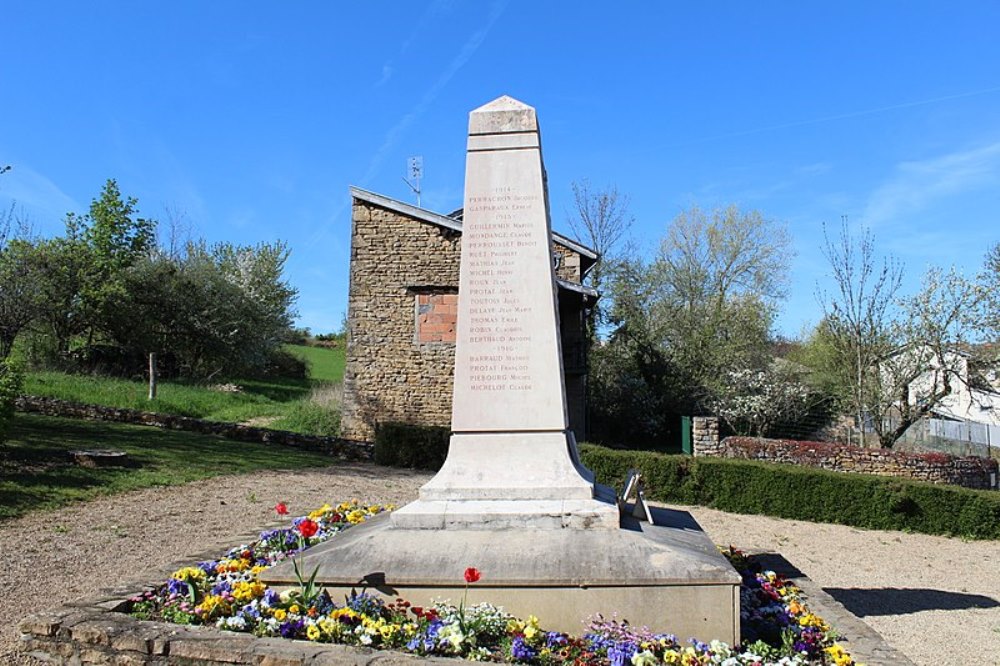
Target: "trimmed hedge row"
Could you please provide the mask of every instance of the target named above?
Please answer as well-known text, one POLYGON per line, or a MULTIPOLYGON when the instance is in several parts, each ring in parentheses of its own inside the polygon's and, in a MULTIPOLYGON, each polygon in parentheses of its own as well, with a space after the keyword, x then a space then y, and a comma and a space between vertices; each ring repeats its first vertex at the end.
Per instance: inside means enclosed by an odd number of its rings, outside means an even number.
POLYGON ((643 472, 647 498, 658 501, 705 506, 730 512, 841 524, 870 529, 885 529, 958 536, 977 539, 1000 539, 1000 492, 975 490, 886 477, 862 475, 751 461, 666 455, 650 452, 613 450, 585 443, 581 448, 582 462, 594 472, 599 482, 617 488, 621 487, 629 468, 643 472))
POLYGON ((386 422, 376 428, 374 450, 374 462, 381 465, 437 471, 442 466, 447 455, 450 438, 450 429, 445 427, 425 426, 394 422, 386 422))

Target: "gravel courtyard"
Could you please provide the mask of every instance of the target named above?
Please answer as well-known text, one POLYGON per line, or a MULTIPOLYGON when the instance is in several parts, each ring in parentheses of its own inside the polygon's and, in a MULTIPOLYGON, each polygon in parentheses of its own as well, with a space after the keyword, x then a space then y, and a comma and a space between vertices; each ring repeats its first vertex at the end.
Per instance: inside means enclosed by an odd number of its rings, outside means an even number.
MULTIPOLYGON (((283 500, 294 514, 302 514, 324 503, 356 498, 369 502, 401 504, 413 499, 426 474, 359 464, 346 464, 307 472, 274 472, 203 481, 180 487, 150 489, 96 500, 0 523, 0 591, 0 664, 38 664, 18 652, 16 623, 26 615, 90 593, 110 581, 141 580, 149 570, 175 561, 212 543, 229 544, 226 538, 252 531, 274 519, 273 504, 283 500)), ((917 664, 1000 665, 1000 541, 981 542, 731 514, 696 507, 689 509, 716 543, 777 551, 917 664)))

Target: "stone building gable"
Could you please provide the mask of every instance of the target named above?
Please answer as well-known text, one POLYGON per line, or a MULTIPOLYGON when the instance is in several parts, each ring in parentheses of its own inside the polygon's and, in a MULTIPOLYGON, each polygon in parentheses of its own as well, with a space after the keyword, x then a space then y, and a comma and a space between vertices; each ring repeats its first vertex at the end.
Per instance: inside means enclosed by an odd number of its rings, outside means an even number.
MULTIPOLYGON (((352 227, 348 313, 348 333, 341 434, 347 439, 372 440, 376 423, 397 421, 429 426, 450 426, 461 238, 461 221, 352 187, 352 227)), ((585 365, 577 359, 582 333, 582 306, 596 295, 589 288, 578 286, 583 273, 596 258, 591 251, 553 233, 557 278, 577 285, 571 292, 564 283, 560 291, 560 315, 563 320, 564 345, 574 360, 566 366, 567 394, 571 421, 581 430, 585 411, 585 365)))

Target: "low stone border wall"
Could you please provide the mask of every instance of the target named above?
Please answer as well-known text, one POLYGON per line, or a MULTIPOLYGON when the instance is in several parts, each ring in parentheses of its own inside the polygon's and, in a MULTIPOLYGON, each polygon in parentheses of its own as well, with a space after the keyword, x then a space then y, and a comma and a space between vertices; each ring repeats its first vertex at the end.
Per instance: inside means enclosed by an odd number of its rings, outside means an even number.
POLYGON ((764 439, 748 437, 727 437, 719 444, 718 457, 747 459, 817 467, 834 471, 893 476, 943 484, 950 484, 975 489, 996 489, 998 476, 998 462, 992 459, 975 457, 958 457, 940 453, 911 453, 882 449, 861 448, 830 443, 764 439))
MULTIPOLYGON (((408 666, 418 663, 455 664, 453 659, 419 657, 400 652, 383 651, 350 646, 274 638, 259 638, 248 634, 222 631, 213 627, 189 626, 139 620, 124 613, 129 598, 164 583, 173 571, 196 562, 216 558, 236 543, 247 543, 259 537, 257 532, 234 537, 166 566, 149 571, 150 581, 129 583, 102 590, 99 594, 72 602, 51 610, 31 615, 19 623, 22 649, 31 656, 49 663, 72 665, 84 664, 126 666, 145 664, 156 666, 219 666, 236 664, 259 666, 331 666, 336 664, 408 666)), ((272 522, 267 529, 283 526, 283 522, 272 522)))
POLYGON ((286 431, 166 414, 121 408, 114 408, 36 396, 21 396, 16 400, 15 407, 18 411, 54 416, 127 423, 222 436, 233 440, 273 444, 318 450, 339 458, 356 461, 369 461, 373 459, 374 447, 371 443, 331 437, 307 435, 286 431))
MULTIPOLYGON (((211 627, 189 626, 139 620, 123 613, 128 598, 154 585, 139 583, 105 590, 101 594, 27 617, 18 625, 24 652, 47 663, 127 666, 145 664, 156 666, 218 666, 229 665, 280 666, 322 666, 346 664, 362 665, 407 666, 418 663, 455 664, 459 660, 440 657, 422 657, 401 652, 376 650, 359 647, 274 638, 259 638, 248 634, 223 631, 211 627)), ((782 558, 776 555, 764 565, 785 575, 805 592, 810 607, 847 638, 839 641, 857 661, 873 666, 913 664, 879 635, 782 558)), ((213 552, 165 567, 157 584, 168 578, 171 572, 194 561, 215 557, 213 552)))

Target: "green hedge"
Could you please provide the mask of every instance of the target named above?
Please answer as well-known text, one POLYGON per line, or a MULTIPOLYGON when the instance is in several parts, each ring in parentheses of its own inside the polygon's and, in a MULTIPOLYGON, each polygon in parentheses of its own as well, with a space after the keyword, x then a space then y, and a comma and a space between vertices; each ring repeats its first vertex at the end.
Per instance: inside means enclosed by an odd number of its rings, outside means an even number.
POLYGON ((818 469, 749 461, 667 455, 649 452, 613 450, 586 444, 581 446, 581 459, 601 483, 620 489, 629 468, 641 469, 645 480, 647 498, 658 501, 707 506, 724 511, 848 525, 862 528, 900 530, 932 534, 954 535, 973 539, 1000 539, 1000 492, 974 490, 885 477, 831 472, 818 469))
POLYGON ((450 434, 450 429, 442 427, 424 426, 402 423, 391 422, 380 424, 376 431, 374 457, 375 462, 382 465, 431 470, 439 469, 447 456, 450 434))

